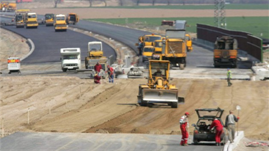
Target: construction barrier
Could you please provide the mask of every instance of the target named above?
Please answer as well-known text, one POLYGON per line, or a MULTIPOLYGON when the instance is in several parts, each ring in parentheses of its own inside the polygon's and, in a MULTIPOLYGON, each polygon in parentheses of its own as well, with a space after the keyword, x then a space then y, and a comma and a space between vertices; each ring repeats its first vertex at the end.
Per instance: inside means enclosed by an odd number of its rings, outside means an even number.
POLYGON ((263 62, 263 56, 262 58, 263 52, 263 44, 262 39, 254 36, 249 33, 245 32, 238 31, 234 31, 225 29, 212 26, 200 24, 197 24, 197 39, 199 39, 213 43, 214 43, 217 37, 226 36, 231 36, 237 39, 238 43, 238 48, 246 52, 250 55, 263 62))

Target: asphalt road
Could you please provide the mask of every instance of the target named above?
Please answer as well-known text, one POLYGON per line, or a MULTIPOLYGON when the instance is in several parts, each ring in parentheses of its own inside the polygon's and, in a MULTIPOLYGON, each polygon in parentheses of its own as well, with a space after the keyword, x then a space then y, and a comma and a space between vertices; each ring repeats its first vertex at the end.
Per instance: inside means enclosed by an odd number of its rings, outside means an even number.
MULTIPOLYGON (((120 26, 115 26, 110 24, 106 24, 90 21, 85 21, 84 20, 80 21, 75 25, 70 25, 70 26, 79 28, 91 31, 98 34, 106 36, 121 42, 131 48, 137 53, 138 53, 137 46, 135 46, 135 43, 137 43, 139 37, 145 34, 152 34, 149 32, 143 31, 124 27, 120 26)), ((205 48, 195 45, 193 45, 193 51, 187 53, 187 68, 185 69, 192 68, 213 68, 213 50, 209 50, 205 48)), ((238 68, 241 69, 249 69, 249 67, 250 66, 239 63, 238 68)))
MULTIPOLYGON (((46 27, 45 25, 39 25, 37 29, 35 28, 28 29, 24 28, 17 28, 14 26, 1 26, 4 28, 12 31, 24 36, 25 37, 31 39, 35 45, 35 49, 33 53, 28 57, 24 60, 21 62, 24 64, 41 63, 56 62, 60 62, 60 48, 77 47, 81 48, 81 57, 83 61, 88 54, 88 50, 87 46, 89 41, 100 41, 94 38, 71 30, 67 30, 67 32, 55 32, 53 26, 46 27)), ((105 43, 103 43, 104 55, 108 57, 112 55, 116 58, 116 54, 113 48, 108 45, 105 43)), ((10 21, 10 19, 4 18, 1 17, 1 20, 8 21, 10 21)))
POLYGON ((214 143, 209 143, 198 145, 180 146, 181 135, 161 135, 139 134, 109 134, 87 133, 36 133, 18 132, 0 139, 1 151, 20 150, 35 151, 39 150, 40 151, 50 150, 57 151, 75 151, 73 150, 82 151, 120 151, 118 150, 125 151, 174 151, 178 150, 191 151, 221 151, 224 146, 215 146, 214 143))

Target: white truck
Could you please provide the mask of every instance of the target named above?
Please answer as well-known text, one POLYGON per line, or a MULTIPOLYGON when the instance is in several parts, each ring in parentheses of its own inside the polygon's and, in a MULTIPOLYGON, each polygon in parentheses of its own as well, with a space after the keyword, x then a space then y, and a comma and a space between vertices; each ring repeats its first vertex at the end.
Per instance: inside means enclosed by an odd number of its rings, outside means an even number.
POLYGON ((20 73, 20 58, 18 57, 9 57, 8 60, 8 66, 9 74, 13 73, 11 72, 16 72, 20 73))
POLYGON ((62 56, 60 60, 61 60, 61 63, 62 71, 65 72, 68 70, 72 70, 81 69, 81 52, 80 48, 61 48, 60 51, 62 56))

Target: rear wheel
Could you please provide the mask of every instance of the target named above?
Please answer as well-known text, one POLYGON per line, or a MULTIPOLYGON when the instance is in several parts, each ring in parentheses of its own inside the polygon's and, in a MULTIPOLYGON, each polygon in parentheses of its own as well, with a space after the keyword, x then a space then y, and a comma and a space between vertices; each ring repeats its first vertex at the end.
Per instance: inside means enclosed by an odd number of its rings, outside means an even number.
POLYGON ((64 68, 63 67, 62 71, 65 72, 68 70, 64 68))

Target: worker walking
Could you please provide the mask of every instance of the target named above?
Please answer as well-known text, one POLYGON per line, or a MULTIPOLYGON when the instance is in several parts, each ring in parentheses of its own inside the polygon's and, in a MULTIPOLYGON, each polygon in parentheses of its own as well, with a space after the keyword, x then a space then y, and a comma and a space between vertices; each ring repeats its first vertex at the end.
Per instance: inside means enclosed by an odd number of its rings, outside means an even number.
POLYGON ((107 71, 109 79, 109 83, 114 83, 114 72, 113 68, 108 65, 107 66, 107 71))
POLYGON ((232 85, 231 81, 232 75, 232 73, 230 69, 227 69, 227 78, 228 86, 231 86, 232 85))
POLYGON ((215 118, 211 125, 209 129, 213 128, 214 126, 216 128, 216 132, 215 136, 216 146, 221 146, 221 135, 223 132, 223 126, 219 120, 215 117, 215 118))
POLYGON ((180 145, 184 146, 188 146, 188 142, 187 144, 188 138, 188 134, 189 136, 187 129, 188 125, 188 121, 189 113, 187 112, 186 111, 185 115, 182 116, 179 122, 180 123, 180 127, 182 135, 182 137, 180 145))
POLYGON ((101 63, 100 65, 98 61, 94 67, 95 72, 99 75, 97 76, 101 76, 99 74, 102 68, 101 63))
POLYGON ((235 137, 235 122, 238 122, 239 118, 238 116, 237 119, 235 115, 233 115, 233 111, 230 110, 229 112, 230 114, 226 116, 225 125, 225 126, 228 130, 229 133, 228 136, 230 142, 233 143, 233 141, 235 137))

